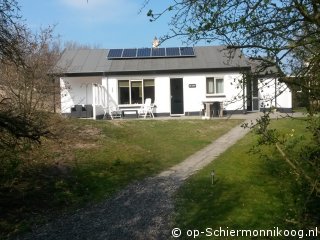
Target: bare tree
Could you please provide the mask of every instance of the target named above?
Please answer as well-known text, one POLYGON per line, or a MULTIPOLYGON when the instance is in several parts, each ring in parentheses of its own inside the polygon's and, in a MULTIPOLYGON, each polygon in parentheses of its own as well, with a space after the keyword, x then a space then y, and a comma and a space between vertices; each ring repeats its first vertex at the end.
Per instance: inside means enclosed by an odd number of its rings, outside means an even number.
POLYGON ((24 28, 20 21, 19 8, 16 0, 1 0, 0 3, 0 61, 7 60, 18 63, 22 64, 20 57, 21 52, 20 43, 22 38, 21 33, 23 32, 24 28))
POLYGON ((45 115, 42 111, 47 110, 48 99, 54 95, 53 91, 59 91, 54 83, 53 76, 49 74, 56 62, 60 52, 59 46, 54 40, 52 28, 42 30, 40 34, 32 34, 24 25, 20 23, 19 8, 16 0, 0 0, 0 62, 1 60, 0 70, 0 145, 13 145, 18 143, 24 139, 39 142, 41 137, 48 134, 45 115))
POLYGON ((82 44, 75 41, 68 41, 64 43, 64 48, 69 50, 84 49, 88 49, 99 48, 99 45, 96 45, 92 46, 88 44, 82 44))

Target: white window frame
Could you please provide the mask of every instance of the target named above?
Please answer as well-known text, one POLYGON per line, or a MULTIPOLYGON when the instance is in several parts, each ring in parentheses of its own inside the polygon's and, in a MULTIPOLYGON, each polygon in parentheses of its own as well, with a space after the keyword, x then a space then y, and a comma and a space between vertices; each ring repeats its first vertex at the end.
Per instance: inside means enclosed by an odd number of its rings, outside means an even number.
POLYGON ((220 76, 207 76, 206 79, 206 95, 209 96, 218 96, 225 95, 225 86, 224 86, 225 84, 224 77, 220 76), (217 93, 217 80, 222 80, 223 88, 223 92, 219 93, 217 93), (213 80, 214 89, 213 93, 209 93, 208 90, 209 90, 208 87, 208 80, 214 79, 213 80))
MULTIPOLYGON (((146 78, 144 79, 118 79, 118 83, 121 81, 129 81, 129 101, 129 105, 133 105, 133 106, 137 105, 139 106, 143 105, 145 100, 144 97, 144 80, 153 80, 155 83, 155 79, 151 78, 146 78), (131 88, 132 82, 141 82, 142 86, 142 104, 132 104, 131 88)), ((121 106, 124 105, 122 106, 128 105, 128 104, 124 104, 118 103, 120 107, 121 106)), ((120 100, 120 96, 118 96, 118 101, 120 100)), ((118 85, 118 90, 119 88, 119 84, 118 85)))

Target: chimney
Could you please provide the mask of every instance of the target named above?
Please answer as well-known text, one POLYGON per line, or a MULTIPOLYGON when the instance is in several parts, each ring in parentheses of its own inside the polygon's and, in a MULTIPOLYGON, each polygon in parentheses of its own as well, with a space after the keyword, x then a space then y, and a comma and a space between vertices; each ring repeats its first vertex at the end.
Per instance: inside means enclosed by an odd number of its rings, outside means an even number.
POLYGON ((159 41, 156 36, 153 41, 152 47, 154 48, 158 48, 159 44, 159 41))

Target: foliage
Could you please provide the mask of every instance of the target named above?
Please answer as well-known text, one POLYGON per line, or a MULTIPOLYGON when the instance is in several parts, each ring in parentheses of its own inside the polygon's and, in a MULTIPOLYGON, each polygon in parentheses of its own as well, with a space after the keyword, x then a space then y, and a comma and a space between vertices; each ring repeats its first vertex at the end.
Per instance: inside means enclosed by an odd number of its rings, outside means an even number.
POLYGON ((33 161, 32 157, 35 153, 40 143, 46 140, 46 137, 51 136, 51 132, 49 123, 51 114, 47 113, 52 109, 52 100, 59 89, 54 81, 54 76, 50 74, 60 52, 59 45, 56 45, 52 33, 52 28, 41 30, 39 34, 32 34, 27 27, 23 25, 20 19, 18 2, 14 0, 0 0, 0 197, 1 205, 0 210, 1 214, 0 225, 2 233, 3 225, 2 218, 6 216, 5 209, 19 207, 15 210, 19 213, 23 207, 19 204, 24 204, 24 196, 19 199, 22 189, 30 189, 28 184, 21 186, 19 180, 28 169, 33 161), (17 197, 21 203, 15 201, 17 197))
POLYGON ((304 209, 301 216, 300 223, 309 224, 320 224, 320 220, 318 216, 320 197, 320 140, 319 136, 320 122, 320 116, 311 116, 307 119, 294 121, 300 121, 300 125, 306 125, 304 132, 297 133, 295 128, 290 129, 290 131, 285 131, 286 127, 285 126, 274 128, 272 122, 270 123, 270 113, 265 113, 261 118, 257 119, 256 125, 252 123, 250 127, 254 129, 254 131, 258 136, 257 143, 252 150, 254 153, 258 153, 265 158, 270 160, 274 154, 278 155, 288 166, 290 168, 290 172, 295 178, 298 189, 303 192, 305 196, 304 209), (262 153, 264 146, 269 146, 270 150, 272 153, 271 157, 267 156, 262 153))
POLYGON ((0 70, 1 75, 0 80, 0 96, 2 99, 6 98, 6 104, 11 104, 11 109, 14 109, 24 116, 29 115, 38 111, 52 110, 52 106, 49 105, 50 100, 56 95, 59 90, 55 83, 55 77, 51 74, 56 62, 59 57, 60 49, 53 36, 53 28, 48 28, 43 30, 38 34, 33 34, 25 29, 24 33, 23 52, 20 57, 24 64, 16 64, 10 61, 5 61, 0 70))
POLYGON ((32 119, 35 117, 31 115, 25 116, 18 114, 7 106, 5 103, 1 103, 0 119, 0 147, 3 149, 8 148, 12 151, 21 141, 26 140, 32 141, 40 143, 40 137, 49 134, 49 132, 46 128, 45 120, 48 118, 42 117, 37 116, 37 119, 32 119))
POLYGON ((0 135, 0 141, 2 160, 0 160, 5 162, 10 159, 10 156, 14 156, 12 160, 16 163, 16 158, 20 158, 18 152, 22 149, 29 147, 34 143, 40 143, 41 137, 48 136, 47 116, 46 111, 51 110, 48 104, 52 104, 57 91, 59 91, 54 80, 54 76, 48 73, 52 73, 52 69, 59 55, 60 50, 52 34, 53 28, 44 29, 38 34, 33 34, 20 22, 19 7, 17 1, 13 0, 2 0, 0 3, 0 19, 1 23, 0 32, 0 135))
POLYGON ((8 59, 13 62, 21 64, 22 62, 20 57, 22 48, 21 50, 20 46, 21 40, 22 40, 21 33, 24 29, 23 25, 19 23, 20 18, 18 4, 16 0, 1 0, 0 3, 0 62, 8 59))
MULTIPOLYGON (((192 43, 203 41, 210 43, 221 43, 231 48, 242 48, 247 57, 259 62, 259 74, 265 73, 267 69, 273 68, 273 75, 281 77, 281 81, 299 87, 303 94, 308 97, 309 109, 316 112, 319 108, 320 92, 319 84, 320 48, 320 3, 316 0, 301 1, 297 0, 292 1, 262 0, 255 1, 251 0, 210 0, 192 1, 179 0, 172 1, 172 5, 163 10, 149 10, 148 15, 153 22, 165 14, 171 14, 171 32, 161 38, 160 42, 177 36, 185 38, 187 43, 192 43), (290 74, 290 77, 285 77, 283 73, 290 74)), ((152 0, 146 0, 144 5, 151 4, 152 0)))

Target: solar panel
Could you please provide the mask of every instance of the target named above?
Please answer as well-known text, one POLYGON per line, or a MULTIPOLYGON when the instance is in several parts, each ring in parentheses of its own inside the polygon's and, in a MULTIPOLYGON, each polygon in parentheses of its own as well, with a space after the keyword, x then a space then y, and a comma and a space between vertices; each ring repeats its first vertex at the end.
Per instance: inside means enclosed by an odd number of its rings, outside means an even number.
POLYGON ((181 56, 195 56, 194 49, 191 47, 180 47, 181 56))
POLYGON ((194 50, 193 47, 171 47, 169 48, 143 48, 135 49, 137 48, 125 49, 111 49, 109 50, 107 58, 110 59, 126 59, 147 58, 151 58, 182 57, 190 57, 195 56, 194 50))
POLYGON ((151 48, 140 48, 139 50, 138 48, 137 57, 139 58, 143 58, 152 56, 151 55, 151 48))
POLYGON ((165 48, 152 48, 152 57, 165 57, 165 48))
POLYGON ((166 56, 180 56, 180 51, 178 47, 173 47, 169 48, 166 48, 166 56))
POLYGON ((124 49, 123 51, 122 58, 135 58, 137 55, 137 49, 124 49))
POLYGON ((110 49, 107 57, 108 59, 117 58, 121 58, 123 49, 110 49))

